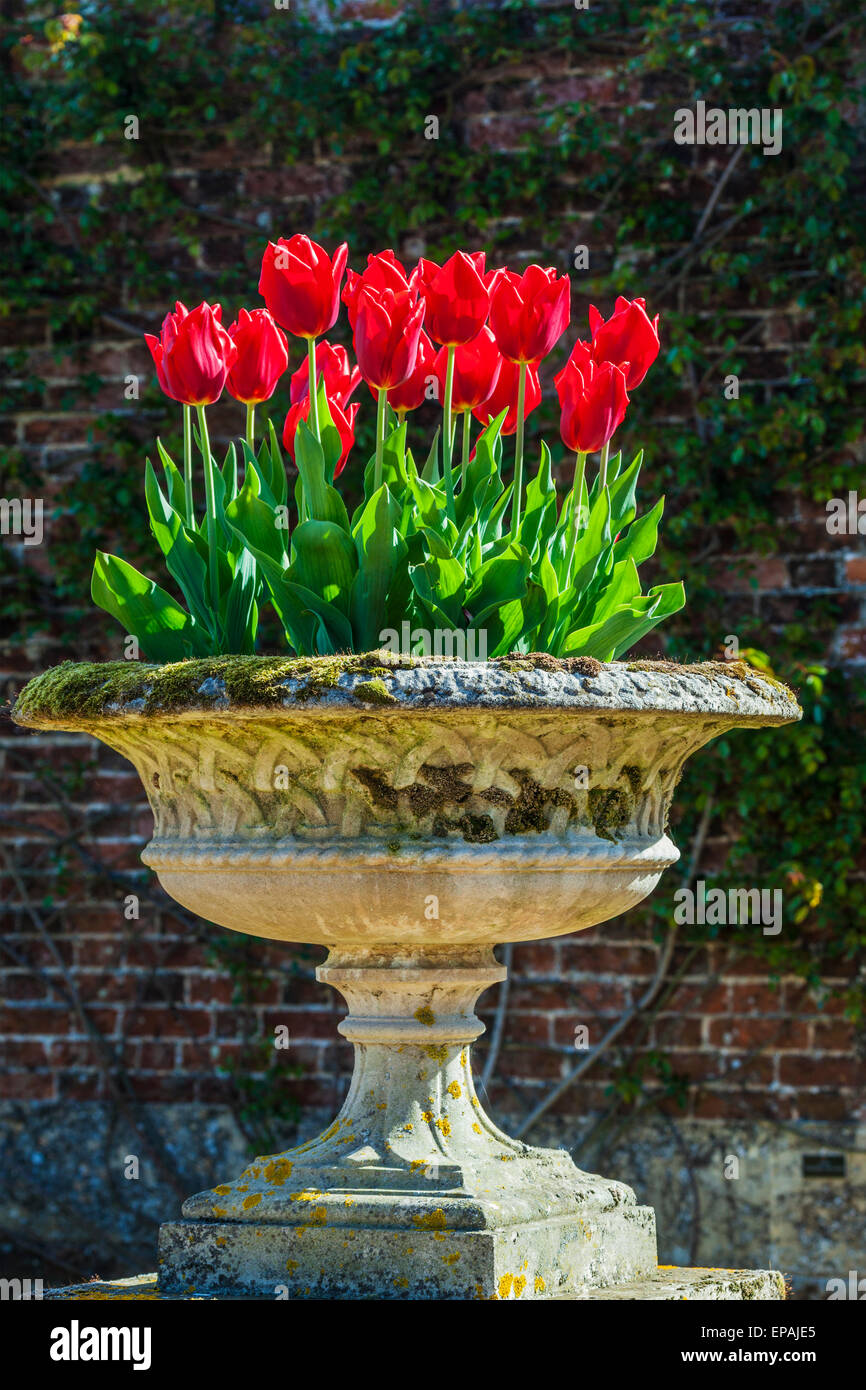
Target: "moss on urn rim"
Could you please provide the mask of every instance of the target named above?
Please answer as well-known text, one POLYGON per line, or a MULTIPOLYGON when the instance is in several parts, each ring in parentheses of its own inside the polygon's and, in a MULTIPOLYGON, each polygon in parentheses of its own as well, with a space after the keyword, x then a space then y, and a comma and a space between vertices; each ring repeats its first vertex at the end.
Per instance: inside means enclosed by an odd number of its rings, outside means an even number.
POLYGON ((65 727, 84 726, 104 717, 144 717, 330 706, 384 712, 425 704, 441 707, 493 704, 576 707, 616 710, 622 707, 669 710, 678 708, 678 692, 688 686, 684 708, 693 708, 696 688, 707 713, 731 709, 753 721, 783 723, 798 718, 801 712, 790 689, 744 662, 706 662, 688 665, 664 661, 640 661, 603 664, 588 656, 560 660, 545 653, 518 654, 476 663, 428 657, 401 657, 386 651, 315 657, 219 656, 164 665, 122 661, 103 663, 61 663, 29 681, 11 712, 19 724, 65 727), (606 690, 598 685, 598 678, 609 681, 606 690))

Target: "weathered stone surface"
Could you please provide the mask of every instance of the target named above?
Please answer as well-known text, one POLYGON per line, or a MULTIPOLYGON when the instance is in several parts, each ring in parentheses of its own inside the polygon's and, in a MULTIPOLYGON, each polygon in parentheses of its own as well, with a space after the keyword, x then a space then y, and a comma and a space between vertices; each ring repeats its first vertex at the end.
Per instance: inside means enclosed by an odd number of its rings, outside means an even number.
MULTIPOLYGON (((785 1297, 784 1279, 776 1271, 658 1267, 654 1272, 633 1283, 585 1289, 577 1293, 565 1293, 558 1296, 559 1301, 711 1301, 782 1301, 785 1297)), ((227 1293, 204 1295, 194 1292, 169 1293, 159 1287, 157 1274, 148 1274, 111 1282, 83 1284, 48 1290, 43 1294, 46 1299, 81 1301, 183 1300, 194 1301, 238 1298, 236 1294, 227 1293)), ((491 1296, 492 1301, 526 1299, 526 1287, 517 1281, 502 1280, 501 1289, 491 1296)), ((297 1297, 311 1297, 302 1291, 297 1297)), ((408 1297, 404 1292, 395 1297, 408 1297)))

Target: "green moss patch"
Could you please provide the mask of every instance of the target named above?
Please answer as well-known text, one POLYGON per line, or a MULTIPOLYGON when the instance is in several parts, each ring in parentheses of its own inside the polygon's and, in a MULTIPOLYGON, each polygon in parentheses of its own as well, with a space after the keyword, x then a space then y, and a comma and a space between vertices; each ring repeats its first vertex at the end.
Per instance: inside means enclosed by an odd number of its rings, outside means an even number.
POLYGON ((291 696, 298 702, 318 698, 334 689, 343 675, 360 674, 371 678, 356 685, 358 700, 386 705, 394 700, 381 679, 391 669, 415 665, 413 658, 397 658, 384 653, 308 658, 224 656, 159 665, 123 661, 107 663, 62 663, 30 681, 19 697, 13 713, 24 722, 55 719, 90 719, 123 710, 148 714, 170 713, 189 708, 217 706, 225 699, 232 708, 280 706, 287 698, 286 682, 297 682, 291 696))

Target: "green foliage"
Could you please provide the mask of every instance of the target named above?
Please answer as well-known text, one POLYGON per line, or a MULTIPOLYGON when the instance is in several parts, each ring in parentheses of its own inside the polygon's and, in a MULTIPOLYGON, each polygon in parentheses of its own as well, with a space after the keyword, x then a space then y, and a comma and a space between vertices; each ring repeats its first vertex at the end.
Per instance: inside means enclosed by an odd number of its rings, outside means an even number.
POLYGON ((389 642, 399 651, 403 623, 423 634, 420 650, 431 651, 430 633, 462 635, 477 655, 493 657, 520 650, 612 660, 685 603, 682 584, 660 584, 643 595, 637 566, 654 554, 663 501, 637 519, 635 494, 642 456, 625 468, 619 453, 588 490, 582 469, 558 514, 549 451, 543 444, 539 472, 526 484, 518 521, 507 528, 506 513, 516 494, 502 479, 502 414, 480 434, 473 459, 452 469, 449 487, 436 438, 422 476, 406 444, 406 427, 390 412, 378 486, 375 457, 365 469, 364 498, 351 518, 331 479, 342 450, 321 382, 318 402, 321 442, 303 420, 297 434, 296 524, 288 535, 288 479, 272 425, 257 454, 244 442, 245 477, 240 489, 233 445, 221 470, 207 455, 216 486, 216 567, 212 568, 207 524, 188 517, 185 478, 160 443, 163 484, 147 460, 145 494, 151 529, 187 607, 121 559, 98 552, 91 583, 92 598, 136 638, 148 659, 165 662, 209 655, 250 653, 254 648, 261 592, 267 591, 291 651, 300 656, 369 651, 389 642))

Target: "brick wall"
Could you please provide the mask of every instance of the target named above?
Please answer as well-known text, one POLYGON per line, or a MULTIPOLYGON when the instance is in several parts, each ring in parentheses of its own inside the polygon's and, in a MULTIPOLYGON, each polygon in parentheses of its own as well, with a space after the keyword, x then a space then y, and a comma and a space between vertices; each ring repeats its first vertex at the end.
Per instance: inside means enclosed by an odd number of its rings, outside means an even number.
MULTIPOLYGON (((294 1042, 288 1059, 302 1070, 285 1084, 302 1105, 333 1108, 344 1090, 350 1049, 335 1033, 342 1006, 334 994, 314 981, 317 953, 254 945, 254 959, 267 964, 267 979, 246 1009, 233 1002, 233 979, 208 953, 215 931, 172 907, 137 863, 151 820, 136 776, 119 757, 81 737, 24 734, 5 721, 0 742, 0 784, 7 833, 0 871, 4 912, 1 1098, 236 1103, 231 1062, 247 1056, 245 1048, 287 1022, 294 1042), (138 921, 124 918, 124 898, 133 891, 142 898, 138 921)), ((788 979, 771 989, 765 967, 718 944, 695 952, 652 1025, 632 1024, 610 1055, 567 1092, 551 1113, 573 1117, 608 1107, 611 1068, 624 1047, 636 1057, 665 1048, 686 1084, 686 1115, 700 1119, 863 1120, 863 1068, 839 1004, 819 1005, 803 984, 788 979)), ((118 284, 115 303, 86 342, 57 342, 50 326, 50 305, 22 319, 0 320, 0 347, 6 367, 0 439, 28 467, 47 506, 100 448, 110 471, 104 412, 128 416, 145 439, 150 433, 148 409, 123 400, 124 379, 151 373, 140 331, 159 322, 166 306, 127 284, 118 284)), ((642 994, 656 967, 659 950, 639 913, 566 940, 515 948, 501 1058, 489 1090, 494 1106, 521 1115, 574 1064, 574 1026, 586 1024, 594 1041, 642 994)), ((175 268, 179 295, 188 275, 253 259, 267 231, 315 230, 325 200, 342 187, 364 148, 283 168, 272 145, 213 147, 191 135, 175 142, 170 178, 199 217, 197 252, 181 248, 168 226, 151 249, 155 263, 175 268)), ((792 496, 780 498, 778 520, 788 539, 772 559, 749 553, 730 536, 708 559, 718 589, 718 640, 748 617, 765 632, 768 648, 780 626, 831 612, 828 657, 861 669, 866 661, 866 555, 862 539, 828 537, 823 504, 792 496)), ((472 90, 459 114, 468 146, 511 149, 539 118, 532 97, 542 82, 550 105, 581 98, 608 109, 619 101, 613 67, 595 58, 579 66, 551 52, 542 71, 511 58, 472 90)), ((42 625, 7 631, 0 646, 0 684, 11 698, 30 675, 61 659, 117 658, 120 633, 96 612, 80 622, 74 644, 62 632, 63 595, 53 591, 52 542, 61 532, 69 545, 70 517, 51 518, 44 546, 28 548, 4 536, 23 566, 17 581, 41 608, 42 625)), ((133 153, 110 141, 62 146, 41 188, 57 209, 59 239, 81 235, 80 218, 110 180, 137 180, 133 153)), ((798 311, 754 304, 744 310, 755 322, 741 388, 770 393, 788 381, 790 343, 805 329, 798 311)), ((708 148, 683 176, 683 195, 700 211, 727 155, 708 148)), ((568 245, 593 208, 581 190, 591 159, 571 171, 572 206, 554 210, 568 245)), ((214 410, 214 435, 227 439, 239 426, 231 403, 214 410)), ((703 868, 723 863, 726 843, 723 833, 706 844, 703 868)), ((715 208, 722 220, 747 172, 739 170, 715 208)), ((540 254, 516 225, 512 259, 540 254)), ((398 248, 409 260, 425 248, 420 232, 398 248)), ((575 275, 575 320, 582 318, 588 299, 575 275)), ((599 261, 611 260, 610 242, 596 232, 599 261)), ((481 1001, 491 1022, 496 993, 481 1001)), ((614 220, 626 206, 620 199, 607 212, 614 220)))

